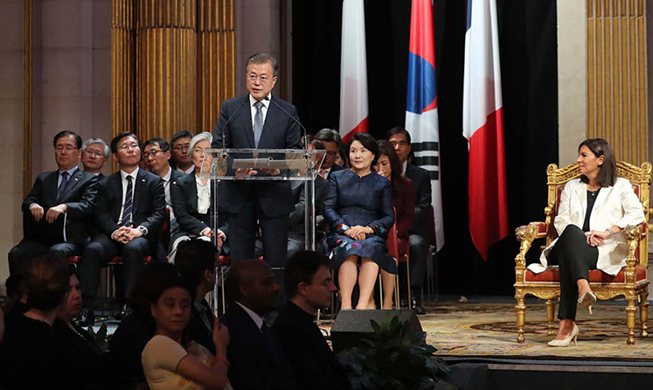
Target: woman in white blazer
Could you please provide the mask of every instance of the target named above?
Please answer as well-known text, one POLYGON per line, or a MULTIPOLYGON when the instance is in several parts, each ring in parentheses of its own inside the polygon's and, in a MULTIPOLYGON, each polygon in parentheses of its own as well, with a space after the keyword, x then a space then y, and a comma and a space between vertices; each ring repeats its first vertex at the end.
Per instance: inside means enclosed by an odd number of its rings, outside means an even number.
POLYGON ((609 144, 603 139, 588 139, 579 145, 579 156, 577 160, 582 176, 567 183, 561 195, 559 210, 554 222, 559 237, 544 250, 540 259, 541 263, 531 264, 528 268, 536 273, 544 271, 548 263, 559 265, 561 290, 560 303, 558 317, 561 321, 557 336, 548 345, 553 346, 568 346, 572 338, 575 344, 579 330, 575 323, 577 303, 590 309, 597 300, 589 285, 589 270, 599 269, 607 274, 616 275, 625 264, 627 253, 626 239, 622 231, 627 225, 635 225, 644 221, 643 207, 628 180, 617 177, 615 157, 609 144))

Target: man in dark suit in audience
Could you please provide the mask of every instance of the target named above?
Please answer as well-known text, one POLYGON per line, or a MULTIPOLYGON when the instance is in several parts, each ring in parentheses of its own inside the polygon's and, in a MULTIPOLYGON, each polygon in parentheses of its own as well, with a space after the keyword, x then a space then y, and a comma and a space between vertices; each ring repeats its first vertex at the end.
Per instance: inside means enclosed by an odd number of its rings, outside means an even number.
POLYGON ((87 232, 87 225, 93 214, 98 186, 98 179, 93 175, 82 171, 77 167, 81 154, 82 141, 80 137, 71 131, 65 130, 55 135, 53 143, 58 170, 39 174, 30 192, 22 204, 24 239, 9 252, 9 268, 12 275, 18 273, 22 265, 26 260, 50 251, 64 257, 81 254, 89 239, 87 232))
MULTIPOLYGON (((278 64, 274 58, 265 53, 258 53, 248 58, 246 79, 249 94, 225 101, 220 110, 220 116, 213 132, 212 148, 302 149, 296 107, 270 94, 277 80, 278 64)), ((231 257, 233 261, 253 258, 255 253, 255 235, 258 231, 257 222, 262 234, 264 258, 276 271, 281 269, 286 259, 287 249, 288 215, 294 209, 290 183, 286 181, 229 181, 221 183, 219 192, 220 206, 226 211, 231 233, 230 240, 231 257)), ((272 173, 259 170, 251 173, 263 175, 272 173)), ((277 272, 279 281, 282 273, 277 272)))
POLYGON ((82 155, 81 159, 83 170, 98 177, 98 182, 102 183, 106 177, 100 172, 108 160, 110 155, 110 149, 102 139, 98 138, 89 138, 82 145, 82 155))
POLYGON ((425 310, 420 300, 422 290, 426 277, 426 259, 430 244, 427 238, 427 220, 430 216, 429 211, 432 202, 431 181, 429 172, 424 169, 410 163, 409 158, 411 151, 411 138, 407 130, 400 127, 395 127, 388 131, 387 136, 388 141, 392 144, 399 160, 402 165, 402 174, 412 180, 415 190, 415 215, 413 225, 410 230, 409 242, 410 252, 411 293, 412 297, 411 307, 419 314, 425 314, 425 310))
POLYGON ((188 175, 180 170, 175 170, 171 168, 170 163, 171 155, 170 146, 167 141, 161 138, 152 138, 145 142, 143 146, 143 159, 147 163, 148 171, 160 177, 163 181, 167 211, 168 211, 165 221, 169 222, 169 227, 167 236, 162 234, 158 243, 156 253, 157 260, 165 260, 171 241, 171 236, 178 232, 179 228, 173 208, 171 193, 171 184, 188 175))
MULTIPOLYGON (((288 235, 288 258, 294 254, 305 249, 305 212, 306 206, 305 187, 303 181, 293 181, 293 197, 297 192, 295 208, 290 214, 289 219, 289 223, 290 227, 288 235)), ((324 234, 324 219, 322 215, 323 202, 327 184, 327 180, 318 175, 315 179, 315 195, 316 237, 316 244, 324 234)), ((308 150, 320 150, 324 152, 325 148, 322 141, 314 140, 308 144, 308 150)), ((316 160, 316 166, 320 162, 316 160)))
POLYGON ((124 284, 124 296, 129 296, 133 288, 138 273, 143 264, 143 257, 154 253, 157 237, 165 218, 165 196, 162 178, 140 169, 141 152, 137 136, 129 132, 122 132, 111 141, 111 148, 114 158, 119 164, 120 170, 108 177, 99 190, 96 211, 96 219, 100 232, 86 248, 79 269, 84 308, 87 312, 91 309, 97 293, 101 268, 117 256, 122 256, 123 261, 122 280, 124 284))
POLYGON ((335 130, 326 128, 321 130, 315 135, 314 140, 321 142, 327 152, 320 170, 320 176, 327 180, 331 173, 344 169, 343 167, 334 163, 338 155, 342 141, 339 133, 335 130))
POLYGON ((333 282, 331 274, 331 261, 325 255, 310 251, 303 251, 297 253, 287 261, 284 271, 284 286, 289 298, 282 310, 273 327, 289 360, 298 383, 303 389, 349 389, 350 385, 346 373, 338 362, 319 328, 315 323, 315 316, 318 310, 330 306, 332 294, 337 290, 333 282))
POLYGON ((170 143, 172 151, 171 160, 175 170, 186 174, 193 174, 195 170, 195 167, 189 155, 189 148, 192 137, 193 138, 194 134, 186 130, 180 130, 171 137, 170 143))
POLYGON ((229 380, 234 389, 281 390, 298 389, 291 367, 276 336, 262 316, 276 307, 279 287, 275 280, 270 267, 264 262, 256 260, 243 260, 232 264, 225 283, 227 297, 230 301, 229 308, 221 318, 221 322, 228 327, 230 339, 226 357, 230 361, 229 380))

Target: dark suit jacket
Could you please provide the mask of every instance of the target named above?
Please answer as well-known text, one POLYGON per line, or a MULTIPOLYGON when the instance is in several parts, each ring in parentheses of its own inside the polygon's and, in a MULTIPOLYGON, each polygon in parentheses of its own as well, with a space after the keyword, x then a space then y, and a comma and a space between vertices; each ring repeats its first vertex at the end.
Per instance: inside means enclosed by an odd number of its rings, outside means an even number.
MULTIPOLYGON (((197 235, 207 227, 214 228, 215 222, 210 221, 214 211, 212 203, 206 214, 200 214, 197 207, 198 200, 195 174, 187 174, 173 181, 171 177, 171 198, 175 217, 179 226, 179 231, 173 234, 171 242, 182 236, 191 234, 197 235)), ((221 230, 226 234, 226 217, 219 214, 218 221, 221 230)))
POLYGON ((411 233, 419 234, 426 238, 426 225, 425 220, 432 202, 431 183, 429 172, 422 168, 409 163, 407 166, 405 176, 412 180, 415 192, 415 215, 413 224, 411 228, 411 233))
POLYGON ((39 174, 30 192, 22 204, 22 209, 24 217, 24 237, 42 241, 51 245, 66 241, 84 246, 88 241, 87 224, 91 221, 96 202, 96 195, 98 191, 98 181, 95 176, 77 169, 72 175, 62 193, 60 198, 57 198, 58 171, 47 172, 39 174), (63 238, 64 226, 64 217, 63 213, 52 225, 45 220, 45 215, 49 208, 63 203, 67 204, 65 231, 67 240, 63 238), (38 204, 44 208, 44 217, 37 223, 29 210, 29 206, 34 203, 38 204))
MULTIPOLYGON (((221 184, 219 196, 221 207, 230 214, 238 214, 252 191, 256 191, 259 204, 264 214, 268 217, 276 217, 289 214, 293 209, 294 204, 292 199, 290 183, 284 181, 248 182, 237 182, 229 181, 221 184)), ((212 148, 256 148, 253 133, 251 109, 249 105, 249 94, 228 100, 222 104, 218 121, 213 132, 212 148), (224 127, 230 117, 230 122, 224 127), (225 138, 223 141, 223 131, 225 138)), ((268 109, 258 149, 302 149, 299 124, 278 107, 275 102, 297 119, 297 111, 293 105, 273 96, 268 109)))
POLYGON ((344 369, 339 364, 321 332, 314 322, 315 317, 307 313, 293 303, 288 301, 282 309, 273 327, 276 334, 280 340, 285 353, 289 360, 301 388, 318 390, 336 389, 345 390, 350 388, 350 384, 344 369))
MULTIPOLYGON (((157 239, 159 231, 166 218, 166 206, 163 180, 158 176, 146 171, 139 169, 133 189, 133 200, 132 219, 134 227, 141 226, 145 227, 148 231, 146 238, 152 243, 157 239)), ((119 228, 118 222, 122 206, 122 184, 120 170, 108 177, 100 188, 97 204, 96 220, 101 232, 110 237, 113 232, 119 228)))
POLYGON ((274 352, 261 331, 247 313, 238 304, 231 302, 228 310, 219 320, 228 327, 230 340, 227 350, 227 358, 230 363, 229 380, 234 389, 282 390, 298 389, 289 364, 283 354, 283 350, 277 339, 278 348, 274 352))
MULTIPOLYGON (((329 177, 334 172, 336 172, 345 169, 345 168, 339 165, 334 163, 331 168, 329 172, 329 177)), ((327 178, 328 180, 328 177, 327 178)))

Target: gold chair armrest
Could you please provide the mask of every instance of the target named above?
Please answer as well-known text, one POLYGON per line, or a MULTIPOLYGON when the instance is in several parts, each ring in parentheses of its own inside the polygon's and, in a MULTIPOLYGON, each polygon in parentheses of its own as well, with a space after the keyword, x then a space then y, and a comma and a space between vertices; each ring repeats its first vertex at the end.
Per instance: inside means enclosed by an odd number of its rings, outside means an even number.
POLYGON ((638 249, 641 237, 647 233, 642 233, 642 230, 646 231, 646 223, 642 223, 638 225, 629 225, 624 228, 624 233, 626 237, 628 250, 628 255, 626 261, 627 268, 634 268, 637 264, 636 252, 638 249))
POLYGON ((542 238, 547 236, 547 225, 543 222, 532 222, 528 224, 518 227, 515 232, 517 240, 520 242, 520 250, 515 259, 516 265, 518 267, 525 267, 525 260, 526 254, 532 245, 533 241, 537 238, 542 238))

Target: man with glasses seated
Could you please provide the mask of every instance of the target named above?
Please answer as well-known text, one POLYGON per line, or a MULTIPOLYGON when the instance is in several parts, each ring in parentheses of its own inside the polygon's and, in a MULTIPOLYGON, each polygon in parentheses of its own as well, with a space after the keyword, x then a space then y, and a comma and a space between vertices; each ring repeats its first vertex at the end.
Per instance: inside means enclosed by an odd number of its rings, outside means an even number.
POLYGON ((173 135, 171 138, 170 143, 172 150, 172 166, 178 171, 188 174, 194 173, 195 167, 188 153, 191 140, 194 135, 192 132, 185 130, 181 130, 173 135))
POLYGON ((320 176, 325 179, 328 179, 331 173, 344 169, 343 167, 335 163, 335 161, 338 156, 342 141, 338 132, 334 129, 324 128, 315 135, 314 139, 322 144, 326 150, 326 155, 320 169, 320 176))
POLYGON ((101 268, 117 256, 121 256, 123 262, 121 275, 124 286, 122 297, 129 296, 134 286, 136 278, 143 264, 143 257, 154 254, 159 231, 165 219, 165 195, 163 181, 160 177, 139 168, 141 153, 139 141, 135 134, 128 132, 122 132, 111 141, 111 148, 114 158, 119 164, 120 170, 108 177, 100 187, 96 209, 96 223, 101 231, 86 248, 79 269, 80 280, 84 309, 82 315, 88 322, 92 322, 92 308, 98 289, 101 268))
POLYGON ((63 257, 79 255, 89 240, 86 226, 93 214, 98 186, 98 179, 94 175, 81 171, 77 166, 81 155, 82 139, 72 131, 64 130, 55 135, 53 143, 58 170, 39 174, 30 192, 22 204, 24 239, 9 252, 9 267, 11 275, 18 274, 25 261, 49 251, 63 257))
POLYGON ((103 182, 105 176, 100 171, 109 159, 110 152, 109 148, 103 140, 99 138, 90 138, 82 143, 82 155, 81 160, 83 168, 83 171, 97 176, 99 183, 103 182))

